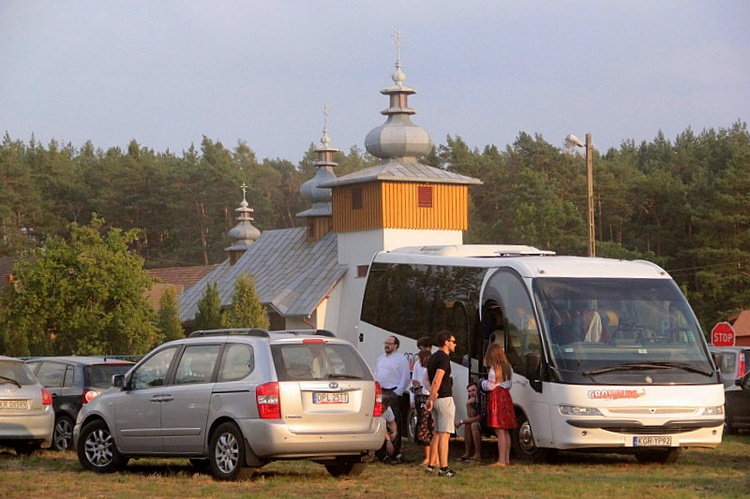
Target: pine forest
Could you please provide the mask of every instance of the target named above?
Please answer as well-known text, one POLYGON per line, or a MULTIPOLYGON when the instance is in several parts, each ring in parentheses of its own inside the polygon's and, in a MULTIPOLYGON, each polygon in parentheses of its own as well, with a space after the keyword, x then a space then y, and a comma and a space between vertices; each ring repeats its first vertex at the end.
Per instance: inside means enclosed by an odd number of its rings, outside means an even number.
MULTIPOLYGON (((299 194, 300 185, 314 175, 316 153, 313 143, 298 164, 282 159, 257 159, 249 144, 241 142, 230 148, 205 136, 198 148, 192 146, 180 154, 154 151, 132 140, 125 151, 117 147, 103 149, 89 142, 78 146, 13 139, 6 133, 0 145, 0 257, 19 257, 51 236, 65 236, 72 222, 84 225, 101 218, 107 226, 137 233, 129 248, 150 268, 214 264, 226 259, 227 231, 235 225, 235 210, 242 200, 241 185, 247 185, 247 200, 254 211, 254 223, 261 231, 302 225, 294 215, 309 208, 299 194)), ((725 129, 696 131, 688 129, 672 139, 660 133, 649 142, 624 141, 618 149, 593 150, 594 207, 597 256, 650 260, 664 267, 675 278, 690 302, 705 330, 750 305, 750 136, 745 123, 738 122, 725 129)), ((484 184, 470 187, 470 228, 464 236, 465 243, 526 244, 563 254, 586 255, 588 246, 586 165, 583 153, 547 142, 540 136, 521 132, 513 143, 503 149, 489 144, 482 149, 469 147, 459 136, 449 137, 421 162, 479 179, 484 184)), ((375 164, 378 160, 356 146, 336 155, 338 177, 375 164)))

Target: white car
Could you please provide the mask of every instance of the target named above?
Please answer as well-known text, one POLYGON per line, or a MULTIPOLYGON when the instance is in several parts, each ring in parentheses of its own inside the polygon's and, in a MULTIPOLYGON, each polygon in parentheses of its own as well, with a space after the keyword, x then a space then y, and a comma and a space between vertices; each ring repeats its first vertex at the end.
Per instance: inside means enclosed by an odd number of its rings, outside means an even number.
POLYGON ((55 417, 51 393, 41 385, 29 368, 22 360, 4 356, 0 356, 0 447, 11 447, 20 455, 27 455, 43 447, 47 448, 51 446, 55 417))
POLYGON ((115 386, 81 408, 74 429, 74 444, 83 468, 100 472, 112 472, 123 468, 130 458, 142 456, 188 458, 196 466, 210 468, 214 478, 221 480, 234 480, 276 459, 307 459, 323 464, 332 476, 360 474, 384 440, 385 424, 382 418, 381 390, 366 363, 351 344, 326 332, 245 330, 196 331, 187 338, 166 343, 152 351, 125 375, 114 375, 115 386))

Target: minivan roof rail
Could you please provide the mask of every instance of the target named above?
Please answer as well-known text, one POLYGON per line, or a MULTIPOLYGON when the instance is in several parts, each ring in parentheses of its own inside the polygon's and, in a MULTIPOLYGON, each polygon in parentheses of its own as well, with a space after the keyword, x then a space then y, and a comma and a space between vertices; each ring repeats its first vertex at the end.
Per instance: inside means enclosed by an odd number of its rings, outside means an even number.
POLYGON ((201 337, 210 336, 233 335, 241 335, 270 338, 269 332, 263 329, 255 328, 227 328, 229 329, 199 330, 191 332, 188 337, 201 337))
POLYGON ((188 337, 202 337, 211 336, 234 335, 242 335, 267 338, 270 338, 272 334, 312 335, 331 337, 335 337, 334 333, 328 330, 323 329, 309 330, 287 330, 269 331, 258 328, 229 328, 225 329, 203 330, 197 330, 190 333, 188 337))
POLYGON ((335 338, 335 334, 328 330, 322 329, 309 330, 303 329, 298 330, 284 330, 270 331, 269 333, 273 334, 276 333, 280 334, 303 335, 314 335, 330 337, 335 338))

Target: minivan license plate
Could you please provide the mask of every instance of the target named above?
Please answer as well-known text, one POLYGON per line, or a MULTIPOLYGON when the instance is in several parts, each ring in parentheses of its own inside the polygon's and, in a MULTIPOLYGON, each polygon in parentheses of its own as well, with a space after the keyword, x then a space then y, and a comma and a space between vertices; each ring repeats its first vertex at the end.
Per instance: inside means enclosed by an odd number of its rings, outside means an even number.
POLYGON ((643 436, 641 437, 633 437, 633 447, 658 446, 672 446, 672 436, 643 436))
POLYGON ((313 404, 345 404, 349 402, 349 394, 346 392, 313 392, 313 404))

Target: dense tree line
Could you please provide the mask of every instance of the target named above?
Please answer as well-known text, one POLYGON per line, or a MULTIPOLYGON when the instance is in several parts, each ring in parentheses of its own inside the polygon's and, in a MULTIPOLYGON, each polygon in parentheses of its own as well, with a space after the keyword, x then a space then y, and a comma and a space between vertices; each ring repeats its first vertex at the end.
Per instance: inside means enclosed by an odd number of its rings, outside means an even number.
MULTIPOLYGON (((234 209, 240 204, 243 184, 259 230, 299 226, 295 214, 309 208, 298 192, 301 184, 313 176, 316 155, 312 144, 298 165, 282 159, 259 159, 244 141, 231 149, 204 136, 199 150, 193 147, 179 155, 169 152, 155 152, 132 141, 127 148, 97 149, 89 142, 78 148, 52 141, 45 146, 32 139, 28 144, 5 135, 0 148, 0 256, 17 256, 50 237, 64 235, 70 223, 89 224, 95 214, 121 230, 140 229, 131 249, 150 267, 197 265, 222 261, 229 242, 224 235, 236 222, 234 209)), ((726 129, 683 132, 672 141, 659 134, 650 142, 627 141, 607 151, 593 151, 597 254, 601 256, 648 259, 665 267, 682 286, 705 328, 750 305, 750 140, 746 124, 738 122, 726 129)), ((464 239, 472 243, 523 243, 565 254, 586 254, 587 243, 585 162, 582 155, 523 132, 503 150, 494 145, 472 150, 460 137, 449 137, 422 162, 483 180, 483 185, 471 188, 470 228, 464 239)), ((356 147, 336 155, 338 176, 378 163, 376 159, 356 147)))

